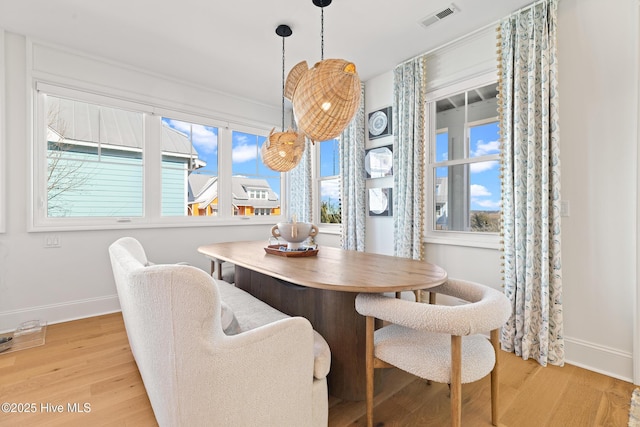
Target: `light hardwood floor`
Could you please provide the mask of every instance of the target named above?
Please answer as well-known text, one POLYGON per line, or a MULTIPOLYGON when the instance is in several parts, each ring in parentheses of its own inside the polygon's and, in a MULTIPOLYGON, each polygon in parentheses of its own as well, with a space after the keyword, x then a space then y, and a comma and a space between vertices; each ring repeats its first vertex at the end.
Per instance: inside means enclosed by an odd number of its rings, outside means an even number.
MULTIPOLYGON (((117 313, 49 326, 45 345, 38 347, 0 355, 0 402, 14 403, 13 409, 36 409, 33 413, 0 413, 0 426, 156 426, 150 404, 128 345, 121 315, 117 313), (86 412, 71 412, 69 407, 75 405, 86 412)), ((630 395, 635 387, 631 384, 569 365, 543 368, 533 361, 526 361, 507 353, 501 353, 500 382, 501 389, 500 426, 516 427, 627 426, 630 395)), ((448 387, 434 382, 430 385, 393 368, 385 372, 384 389, 376 398, 375 421, 376 426, 446 426, 449 422, 448 387)), ((489 378, 463 386, 463 426, 490 426, 490 395, 489 378)), ((364 402, 348 402, 329 397, 329 422, 331 426, 364 426, 364 402)))

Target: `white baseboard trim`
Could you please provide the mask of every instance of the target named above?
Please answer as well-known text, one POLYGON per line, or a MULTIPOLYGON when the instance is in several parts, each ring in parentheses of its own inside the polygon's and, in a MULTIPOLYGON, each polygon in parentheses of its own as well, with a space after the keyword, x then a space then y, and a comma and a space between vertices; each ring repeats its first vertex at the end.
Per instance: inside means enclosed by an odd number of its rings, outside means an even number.
POLYGON ((625 381, 633 383, 633 354, 631 353, 593 343, 575 338, 565 337, 565 362, 572 365, 625 381))
MULTIPOLYGON (((121 311, 117 294, 103 297, 72 301, 65 303, 33 307, 17 310, 0 312, 0 324, 4 327, 0 333, 9 332, 13 330, 22 322, 29 320, 38 319, 53 324, 121 311)), ((579 339, 565 336, 565 359, 566 363, 625 381, 633 382, 633 354, 579 339)))
POLYGON ((18 310, 0 312, 0 324, 3 328, 0 333, 13 331, 22 322, 36 319, 47 322, 47 324, 53 324, 111 313, 121 311, 117 294, 103 297, 72 301, 64 303, 32 307, 18 310))

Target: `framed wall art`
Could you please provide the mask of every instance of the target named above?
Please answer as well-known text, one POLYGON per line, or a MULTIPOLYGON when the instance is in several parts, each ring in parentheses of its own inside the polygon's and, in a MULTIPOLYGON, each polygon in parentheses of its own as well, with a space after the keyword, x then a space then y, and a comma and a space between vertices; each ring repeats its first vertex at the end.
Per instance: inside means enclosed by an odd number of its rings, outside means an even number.
POLYGON ((392 188, 369 188, 369 216, 392 216, 393 212, 392 207, 392 188))
POLYGON ((387 146, 379 147, 365 150, 365 166, 366 178, 378 178, 393 175, 393 149, 391 144, 387 146))
POLYGON ((370 140, 390 135, 392 135, 393 130, 392 125, 392 107, 388 107, 369 113, 368 118, 368 134, 370 140))

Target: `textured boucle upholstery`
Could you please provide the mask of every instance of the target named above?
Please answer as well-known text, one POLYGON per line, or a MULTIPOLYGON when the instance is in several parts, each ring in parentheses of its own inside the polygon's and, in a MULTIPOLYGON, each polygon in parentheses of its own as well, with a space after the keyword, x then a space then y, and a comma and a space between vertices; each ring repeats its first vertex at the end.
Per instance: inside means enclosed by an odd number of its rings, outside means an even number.
POLYGON ((427 380, 450 384, 451 398, 451 426, 461 426, 461 384, 477 381, 491 373, 492 423, 497 426, 498 402, 498 381, 496 364, 498 329, 509 319, 511 308, 508 298, 501 292, 477 283, 449 278, 447 282, 439 286, 427 289, 430 293, 447 295, 469 302, 461 305, 449 306, 415 302, 409 295, 398 298, 388 294, 358 294, 355 303, 357 312, 367 317, 367 425, 373 425, 373 371, 376 359, 382 361, 427 380), (372 318, 382 319, 390 323, 375 331, 370 327, 372 318), (491 341, 479 333, 490 332, 491 341))
POLYGON ((427 290, 431 292, 449 295, 470 302, 462 305, 448 306, 413 302, 409 299, 397 299, 388 294, 359 294, 356 298, 356 309, 360 314, 377 318, 393 323, 376 331, 374 335, 374 356, 399 368, 423 378, 439 382, 449 383, 451 376, 451 335, 463 336, 462 343, 462 383, 473 382, 487 375, 492 370, 495 363, 495 354, 492 345, 484 336, 476 334, 493 330, 502 326, 507 320, 511 312, 509 301, 502 292, 477 283, 450 278, 445 284, 427 290))
POLYGON ((431 292, 449 295, 469 302, 469 304, 454 306, 435 305, 418 303, 379 294, 359 294, 356 299, 356 310, 362 315, 375 317, 392 323, 410 328, 462 336, 488 331, 501 327, 507 320, 511 312, 511 307, 509 301, 503 293, 497 290, 477 283, 453 279, 449 279, 445 284, 427 289, 431 292))
MULTIPOLYGON (((375 350, 374 356, 416 376, 442 383, 451 383, 451 337, 447 334, 426 332, 407 328, 396 325, 389 325, 376 331, 374 335, 375 350)), ((478 335, 462 337, 462 384, 477 381, 491 372, 495 363, 495 357, 492 345, 484 336, 478 335)))
MULTIPOLYGON (((262 301, 255 298, 246 292, 224 281, 213 279, 217 284, 222 299, 231 309, 237 322, 237 332, 247 331, 282 319, 288 318, 289 316, 268 305, 262 301)), ((314 377, 320 379, 325 378, 328 374, 330 369, 331 357, 330 349, 326 341, 319 333, 314 330, 314 377)))
POLYGON ((229 305, 223 301, 221 301, 221 325, 225 334, 230 335, 234 335, 240 332, 239 324, 235 315, 233 311, 229 305))
POLYGON ((108 248, 129 342, 159 426, 326 426, 328 415, 326 379, 314 379, 313 330, 307 319, 290 316, 229 337, 223 332, 220 293, 214 280, 202 270, 188 265, 146 265, 147 261, 141 246, 133 238, 121 238, 108 248))

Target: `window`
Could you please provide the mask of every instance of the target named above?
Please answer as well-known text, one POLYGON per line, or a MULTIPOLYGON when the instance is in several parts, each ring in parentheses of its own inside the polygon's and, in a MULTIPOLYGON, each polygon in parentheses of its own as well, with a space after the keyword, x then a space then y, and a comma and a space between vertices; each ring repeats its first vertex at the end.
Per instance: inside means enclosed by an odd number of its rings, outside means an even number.
POLYGON ((341 224, 340 165, 340 159, 339 142, 336 138, 318 143, 319 171, 318 176, 319 212, 320 224, 341 224))
POLYGON ((48 84, 36 81, 34 148, 34 160, 32 225, 34 229, 55 228, 59 229, 175 226, 190 225, 209 225, 231 221, 238 217, 252 218, 267 224, 279 219, 265 217, 281 216, 281 190, 282 174, 270 170, 260 161, 259 150, 268 135, 268 129, 217 123, 212 119, 48 84))
POLYGON ((500 226, 500 207, 501 191, 499 173, 499 136, 496 98, 498 86, 494 83, 461 92, 450 93, 430 102, 431 123, 434 123, 428 173, 428 189, 430 187, 429 228, 432 237, 435 233, 452 232, 479 233, 498 233, 500 226))
POLYGON ((281 174, 271 170, 260 160, 260 149, 268 137, 264 135, 258 135, 246 132, 232 131, 232 171, 233 215, 241 216, 280 215, 281 209, 280 195, 281 191, 281 174))
POLYGON ((169 216, 214 216, 218 214, 218 193, 217 189, 218 167, 218 128, 162 117, 162 215, 169 216))
POLYGON ((143 113, 136 112, 47 95, 45 102, 47 120, 46 127, 46 214, 47 218, 64 217, 142 217, 143 210, 143 113))
POLYGON ((267 208, 256 208, 255 213, 255 215, 271 215, 271 209, 267 208))

